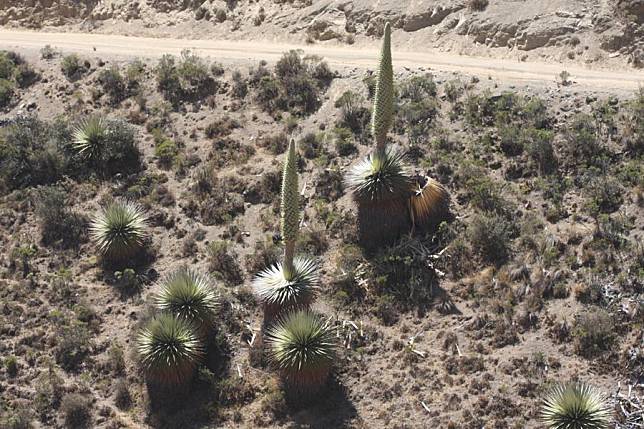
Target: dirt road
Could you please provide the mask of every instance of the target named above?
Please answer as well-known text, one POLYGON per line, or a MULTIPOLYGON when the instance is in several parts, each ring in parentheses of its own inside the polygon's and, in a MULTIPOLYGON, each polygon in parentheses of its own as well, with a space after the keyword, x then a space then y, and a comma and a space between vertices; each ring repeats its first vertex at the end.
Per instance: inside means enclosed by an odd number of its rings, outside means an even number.
MULTIPOLYGON (((373 68, 377 58, 377 49, 360 49, 349 46, 293 45, 264 42, 246 42, 219 40, 200 40, 135 37, 99 34, 71 33, 42 33, 0 29, 0 49, 28 50, 35 51, 48 44, 65 52, 89 53, 98 56, 122 58, 134 57, 157 58, 166 53, 178 54, 182 50, 188 48, 197 53, 225 63, 244 63, 262 61, 275 62, 288 49, 301 49, 307 54, 322 56, 335 68, 373 68)), ((502 59, 470 57, 441 52, 423 51, 415 52, 396 50, 394 54, 395 67, 421 68, 450 72, 455 71, 484 77, 489 76, 507 82, 553 85, 557 75, 565 68, 560 64, 552 64, 533 62, 521 62, 502 59)), ((565 66, 576 86, 607 91, 633 91, 644 84, 644 72, 630 69, 615 71, 589 69, 577 66, 565 66)))

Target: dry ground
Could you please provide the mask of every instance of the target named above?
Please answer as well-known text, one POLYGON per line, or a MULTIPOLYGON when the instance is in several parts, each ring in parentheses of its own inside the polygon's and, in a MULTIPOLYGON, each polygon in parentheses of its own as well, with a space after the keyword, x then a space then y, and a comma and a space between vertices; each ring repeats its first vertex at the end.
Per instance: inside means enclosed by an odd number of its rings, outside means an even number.
MULTIPOLYGON (((445 183, 451 194, 454 219, 435 231, 404 238, 400 246, 366 259, 354 246, 355 209, 341 182, 343 170, 369 151, 370 139, 363 123, 348 135, 333 130, 344 121, 336 102, 347 89, 360 95, 359 106, 369 108, 364 55, 334 77, 311 114, 267 113, 256 98, 260 88, 251 82, 247 96, 238 95, 232 72, 239 70, 243 82, 257 74, 257 61, 227 63, 214 91, 171 106, 157 87, 153 60, 147 60, 136 93, 114 103, 98 81, 99 73, 113 65, 124 71, 132 59, 112 56, 108 46, 89 53, 90 37, 78 49, 90 68, 73 82, 61 73, 62 56, 42 60, 33 49, 18 49, 41 75, 35 84, 19 90, 1 116, 4 136, 16 115, 31 114, 49 122, 59 117, 68 122, 92 113, 125 120, 134 127, 144 166, 138 173, 108 177, 68 177, 58 181, 74 211, 90 216, 112 196, 135 198, 149 210, 154 260, 136 270, 138 288, 122 284, 97 261, 94 245, 84 239, 67 249, 58 242, 43 244, 39 190, 30 186, 4 190, 0 204, 0 296, 0 352, 6 365, 0 371, 0 410, 6 420, 26 411, 36 427, 65 427, 64 395, 77 392, 90 399, 91 427, 227 427, 538 428, 539 398, 553 382, 578 378, 596 385, 612 396, 631 385, 641 398, 642 355, 643 207, 642 158, 644 97, 634 89, 635 74, 579 74, 579 84, 561 86, 549 69, 538 82, 511 81, 511 74, 527 72, 520 63, 513 71, 481 62, 485 73, 462 74, 451 69, 434 71, 435 96, 431 89, 415 102, 407 90, 414 75, 430 82, 411 55, 409 69, 397 70, 400 109, 393 139, 409 150, 413 167, 445 183), (247 342, 261 325, 261 314, 247 287, 254 273, 274 255, 282 132, 299 141, 305 214, 301 249, 323 260, 324 289, 315 307, 337 325, 340 348, 336 374, 328 394, 313 407, 298 409, 285 405, 273 371, 253 358, 247 342), (212 273, 225 300, 216 357, 175 408, 154 408, 132 352, 134 335, 148 313, 148 301, 158 288, 156 280, 184 264, 212 273), (88 339, 72 346, 80 360, 68 368, 58 356, 71 326, 88 339), (161 161, 154 130, 176 143, 178 153, 167 166, 161 161), (540 129, 550 134, 551 157, 524 132, 540 129), (573 121, 582 118, 592 137, 574 134, 573 121), (124 387, 132 394, 129 405, 117 401, 124 387), (196 191, 205 180, 215 186, 204 194, 196 191), (215 243, 220 252, 214 259, 207 250, 215 243), (530 103, 542 99, 545 112, 530 103), (16 356, 15 374, 7 362, 16 356)), ((145 56, 156 57, 168 42, 159 41, 145 56)), ((329 52, 331 63, 342 62, 345 51, 329 52)), ((68 53, 72 45, 54 35, 68 53)), ((263 47, 246 55, 261 58, 263 47)))

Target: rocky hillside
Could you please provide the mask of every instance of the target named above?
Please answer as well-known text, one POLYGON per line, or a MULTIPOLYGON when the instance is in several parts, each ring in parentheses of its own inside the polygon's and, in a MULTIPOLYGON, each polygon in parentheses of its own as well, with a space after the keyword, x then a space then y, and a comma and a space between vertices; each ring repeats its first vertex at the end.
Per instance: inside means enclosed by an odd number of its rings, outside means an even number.
POLYGON ((262 38, 299 42, 336 42, 366 44, 382 33, 383 22, 389 20, 408 37, 397 36, 416 50, 420 46, 448 49, 476 55, 514 56, 523 61, 532 56, 564 61, 595 63, 624 61, 640 68, 644 60, 644 3, 638 0, 549 0, 537 1, 515 0, 368 0, 172 0, 60 0, 0 0, 0 25, 13 27, 48 28, 184 37, 245 39, 262 38))

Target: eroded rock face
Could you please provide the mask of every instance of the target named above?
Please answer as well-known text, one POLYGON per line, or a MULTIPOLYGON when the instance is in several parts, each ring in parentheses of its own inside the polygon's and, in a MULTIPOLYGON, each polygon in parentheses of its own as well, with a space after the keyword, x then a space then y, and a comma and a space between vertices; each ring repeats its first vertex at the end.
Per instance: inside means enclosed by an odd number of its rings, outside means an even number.
POLYGON ((70 0, 0 0, 0 24, 16 24, 28 27, 39 27, 43 25, 63 25, 70 20, 87 16, 96 4, 97 0, 82 0, 78 1, 70 0))
POLYGON ((110 20, 121 23, 141 18, 146 29, 160 28, 180 22, 186 23, 185 29, 200 21, 196 11, 205 7, 209 10, 224 9, 235 31, 246 31, 250 34, 257 28, 267 24, 277 33, 283 30, 287 34, 303 34, 316 41, 345 40, 351 35, 381 36, 385 22, 390 21, 394 28, 418 36, 424 42, 436 42, 456 40, 483 45, 494 48, 503 47, 528 51, 549 46, 574 46, 570 39, 583 37, 584 42, 608 51, 630 54, 644 50, 644 0, 608 0, 600 2, 589 2, 585 0, 494 0, 482 11, 471 11, 466 0, 228 0, 0 0, 0 24, 28 27, 55 26, 86 22, 98 23, 110 20), (261 8, 263 17, 260 21, 254 19, 261 8))

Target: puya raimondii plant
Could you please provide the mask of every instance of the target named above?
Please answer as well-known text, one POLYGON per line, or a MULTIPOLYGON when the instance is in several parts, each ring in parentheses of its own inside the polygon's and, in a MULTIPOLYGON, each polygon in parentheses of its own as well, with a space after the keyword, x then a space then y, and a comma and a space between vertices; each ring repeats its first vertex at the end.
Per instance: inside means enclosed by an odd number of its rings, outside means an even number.
POLYGON ((394 93, 393 70, 391 51, 391 28, 389 22, 385 26, 376 85, 371 129, 375 142, 375 148, 370 154, 351 168, 346 177, 347 186, 353 191, 354 199, 358 206, 358 231, 361 244, 367 249, 374 250, 380 246, 395 241, 404 230, 409 230, 408 200, 411 194, 412 180, 404 160, 404 154, 397 148, 387 146, 387 136, 394 119, 394 93))
POLYGON ((138 256, 145 249, 145 240, 147 236, 147 217, 142 207, 132 201, 120 201, 116 200, 101 210, 93 218, 90 227, 90 237, 96 245, 100 256, 104 258, 105 262, 116 264, 130 262, 138 256))
POLYGON ((358 207, 358 233, 361 244, 368 251, 377 250, 380 246, 393 243, 401 234, 410 230, 412 226, 436 222, 435 218, 443 214, 448 204, 448 196, 446 191, 437 181, 426 178, 413 178, 405 161, 405 154, 398 147, 390 147, 387 143, 387 135, 394 121, 394 91, 393 68, 391 50, 391 27, 388 22, 385 26, 377 77, 371 125, 371 129, 375 142, 374 151, 350 169, 346 178, 347 185, 353 191, 353 195, 358 207))
POLYGON ((318 393, 326 385, 333 366, 336 345, 335 334, 330 325, 309 310, 300 310, 291 313, 280 319, 268 330, 267 339, 270 361, 279 370, 286 387, 291 394, 299 400, 307 399, 318 393))
POLYGON ((556 385, 544 398, 541 413, 542 421, 551 429, 608 429, 611 418, 611 412, 605 396, 598 390, 592 386, 584 383, 569 383, 556 385))
POLYGON ((281 192, 281 234, 284 246, 284 254, 283 261, 265 269, 256 276, 252 284, 254 292, 264 307, 264 323, 267 324, 281 314, 294 309, 307 308, 313 300, 316 294, 319 281, 319 274, 318 265, 316 261, 307 257, 295 255, 295 245, 298 236, 300 220, 300 210, 295 143, 292 139, 288 148, 284 165, 281 192))
POLYGON ((139 332, 137 339, 137 351, 147 381, 162 386, 171 387, 186 384, 191 380, 199 363, 203 360, 204 352, 201 339, 194 325, 188 321, 175 315, 167 313, 162 313, 155 317, 143 328, 139 332))
POLYGON ((162 281, 161 290, 155 297, 155 304, 160 311, 169 313, 193 324, 201 336, 207 337, 215 323, 216 316, 220 305, 220 300, 208 276, 184 267, 171 273, 162 281))

